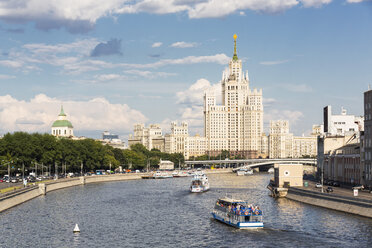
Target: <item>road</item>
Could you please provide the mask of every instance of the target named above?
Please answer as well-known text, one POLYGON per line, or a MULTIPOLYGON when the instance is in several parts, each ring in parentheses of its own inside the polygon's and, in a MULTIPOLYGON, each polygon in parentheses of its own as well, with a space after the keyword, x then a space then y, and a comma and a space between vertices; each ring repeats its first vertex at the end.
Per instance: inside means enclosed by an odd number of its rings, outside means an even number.
MULTIPOLYGON (((332 187, 334 191, 330 193, 326 193, 326 188, 327 190, 328 185, 324 185, 324 190, 325 194, 339 195, 341 196, 354 197, 353 190, 351 189, 343 188, 339 187, 335 187, 331 186, 332 187)), ((372 201, 372 194, 367 191, 363 191, 359 190, 358 192, 358 196, 354 198, 356 198, 370 200, 372 201)), ((303 189, 304 189, 317 192, 321 192, 321 188, 315 188, 315 185, 316 183, 312 181, 305 180, 303 181, 308 182, 308 187, 304 187, 303 189)))

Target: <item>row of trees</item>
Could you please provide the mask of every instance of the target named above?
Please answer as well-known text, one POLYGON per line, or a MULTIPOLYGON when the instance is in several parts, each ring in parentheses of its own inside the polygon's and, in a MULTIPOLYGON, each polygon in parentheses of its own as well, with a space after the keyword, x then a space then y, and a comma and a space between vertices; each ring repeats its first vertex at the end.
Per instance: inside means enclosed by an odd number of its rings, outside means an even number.
POLYGON ((57 167, 65 166, 67 171, 76 172, 80 172, 82 165, 84 172, 94 171, 98 169, 114 169, 121 166, 125 169, 142 169, 149 166, 154 168, 158 166, 160 159, 173 161, 176 165, 184 162, 184 158, 182 154, 171 154, 163 153, 158 150, 149 151, 143 145, 139 144, 134 145, 129 149, 124 150, 101 144, 101 142, 92 139, 76 140, 61 138, 57 138, 49 134, 41 134, 37 133, 31 134, 23 132, 16 132, 12 134, 8 133, 0 140, 0 173, 5 175, 9 164, 13 170, 24 166, 27 171, 42 165, 53 170, 57 167))

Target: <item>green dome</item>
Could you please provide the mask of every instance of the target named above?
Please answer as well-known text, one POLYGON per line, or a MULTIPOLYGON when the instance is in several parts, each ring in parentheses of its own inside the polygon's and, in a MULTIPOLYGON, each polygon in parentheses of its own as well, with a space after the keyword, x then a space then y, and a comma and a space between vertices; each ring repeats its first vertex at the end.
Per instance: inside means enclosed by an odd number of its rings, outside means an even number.
POLYGON ((73 128, 73 127, 70 121, 66 120, 57 120, 53 123, 52 127, 66 127, 73 128))

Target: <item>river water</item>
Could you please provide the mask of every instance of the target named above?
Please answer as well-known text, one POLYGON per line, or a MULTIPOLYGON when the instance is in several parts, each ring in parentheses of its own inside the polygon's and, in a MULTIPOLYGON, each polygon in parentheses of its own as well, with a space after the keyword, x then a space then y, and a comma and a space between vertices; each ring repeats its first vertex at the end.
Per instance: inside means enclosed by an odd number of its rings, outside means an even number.
POLYGON ((209 176, 211 190, 201 194, 191 194, 188 190, 192 178, 179 178, 159 180, 139 180, 91 184, 68 188, 49 193, 44 197, 39 197, 0 214, 0 247, 199 247, 372 247, 372 220, 357 216, 312 206, 284 199, 272 199, 266 187, 272 175, 260 174, 239 177, 232 174, 215 174, 209 176), (212 219, 210 213, 216 199, 227 195, 247 200, 260 206, 264 213, 264 228, 253 230, 239 230, 212 219), (77 234, 72 233, 75 223, 79 224, 81 233, 77 234))

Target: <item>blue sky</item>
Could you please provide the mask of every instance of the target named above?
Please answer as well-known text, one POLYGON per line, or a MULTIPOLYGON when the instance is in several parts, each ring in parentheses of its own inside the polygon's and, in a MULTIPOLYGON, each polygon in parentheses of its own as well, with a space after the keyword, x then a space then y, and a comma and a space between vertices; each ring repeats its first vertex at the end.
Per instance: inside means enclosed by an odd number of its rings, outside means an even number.
POLYGON ((363 93, 372 81, 372 2, 360 0, 233 0, 229 1, 215 0, 90 0, 76 2, 68 0, 57 3, 45 0, 21 0, 0 2, 0 133, 17 131, 38 132, 48 132, 59 111, 61 102, 75 129, 75 134, 98 138, 103 130, 109 130, 126 138, 136 122, 160 123, 166 132, 172 121, 189 121, 192 133, 203 133, 202 92, 211 87, 220 92, 218 83, 233 51, 233 34, 237 33, 238 57, 243 60, 243 69, 249 71, 251 88, 263 88, 265 127, 270 120, 289 119, 291 131, 297 135, 310 132, 312 125, 322 123, 322 107, 332 105, 335 112, 340 112, 342 105, 350 114, 363 115, 363 93))

